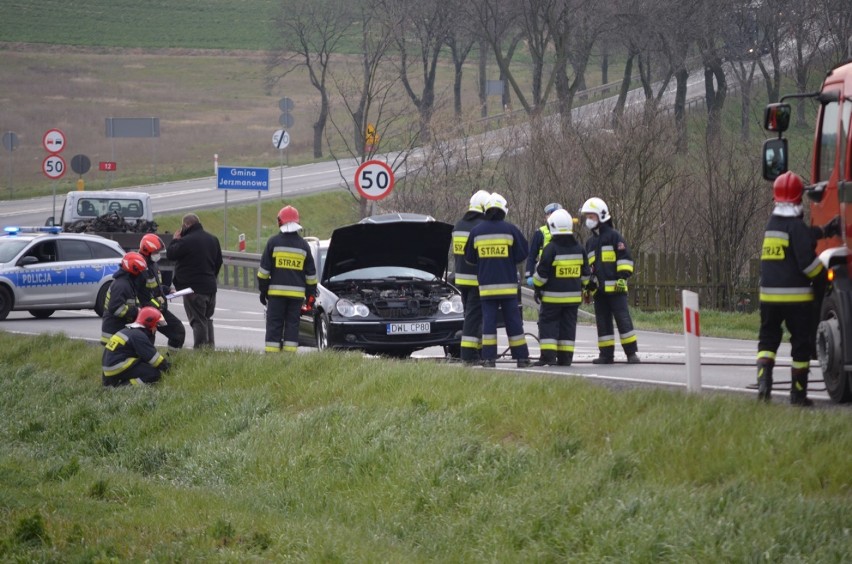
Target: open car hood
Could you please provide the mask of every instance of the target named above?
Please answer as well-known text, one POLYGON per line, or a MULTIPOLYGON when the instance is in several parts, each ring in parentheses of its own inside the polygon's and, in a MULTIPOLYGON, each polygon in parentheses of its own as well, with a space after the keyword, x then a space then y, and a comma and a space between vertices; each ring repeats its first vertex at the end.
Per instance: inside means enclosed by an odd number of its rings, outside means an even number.
POLYGON ((335 276, 362 268, 381 266, 398 266, 420 269, 441 278, 446 271, 453 226, 436 220, 430 216, 417 214, 389 214, 365 218, 360 223, 338 228, 332 233, 323 269, 322 281, 326 281, 335 276))

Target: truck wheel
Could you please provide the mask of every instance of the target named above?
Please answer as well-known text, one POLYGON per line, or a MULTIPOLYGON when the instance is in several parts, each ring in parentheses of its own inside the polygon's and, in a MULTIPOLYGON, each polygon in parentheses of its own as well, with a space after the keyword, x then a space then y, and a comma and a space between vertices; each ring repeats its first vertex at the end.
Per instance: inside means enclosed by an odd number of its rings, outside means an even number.
POLYGON ((105 302, 107 293, 111 284, 111 281, 109 281, 99 290, 94 306, 94 311, 98 317, 103 317, 105 306, 105 302))
POLYGON ((816 347, 826 389, 832 400, 838 403, 844 403, 852 401, 852 385, 850 385, 850 375, 844 369, 844 364, 842 343, 843 333, 842 315, 836 295, 832 293, 824 298, 821 313, 821 321, 817 329, 816 347))
POLYGON ((13 300, 11 292, 5 287, 0 286, 0 321, 6 319, 11 310, 13 306, 13 300))

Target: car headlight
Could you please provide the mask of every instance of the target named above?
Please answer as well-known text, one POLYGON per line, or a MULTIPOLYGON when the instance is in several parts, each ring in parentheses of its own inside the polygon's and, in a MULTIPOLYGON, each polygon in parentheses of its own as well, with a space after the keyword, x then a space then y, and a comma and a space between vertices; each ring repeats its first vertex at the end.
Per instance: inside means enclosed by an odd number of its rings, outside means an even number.
POLYGON ((354 303, 345 299, 339 299, 335 306, 336 310, 343 316, 348 318, 357 316, 366 317, 369 315, 369 310, 367 306, 361 303, 354 303))
POLYGON ((447 315, 453 313, 463 313, 464 309, 462 300, 460 295, 455 295, 448 299, 442 299, 439 303, 439 311, 443 314, 447 315))

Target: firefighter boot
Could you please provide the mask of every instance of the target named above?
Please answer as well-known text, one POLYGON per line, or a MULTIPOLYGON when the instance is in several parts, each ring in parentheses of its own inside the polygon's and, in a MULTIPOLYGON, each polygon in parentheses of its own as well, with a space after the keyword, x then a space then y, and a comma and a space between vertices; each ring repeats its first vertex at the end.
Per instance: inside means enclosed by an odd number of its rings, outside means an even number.
POLYGON ((793 368, 791 371, 791 381, 790 404, 805 407, 813 406, 813 402, 807 396, 808 376, 809 372, 809 368, 793 368))
POLYGON ((765 362, 758 361, 757 366, 758 399, 764 401, 770 401, 773 382, 773 364, 765 362))
POLYGON ((557 353, 557 366, 571 366, 573 359, 573 352, 561 352, 561 351, 557 353))
POLYGON ((534 366, 538 366, 557 365, 557 355, 553 351, 547 350, 549 351, 541 351, 541 355, 538 361, 534 362, 534 366))

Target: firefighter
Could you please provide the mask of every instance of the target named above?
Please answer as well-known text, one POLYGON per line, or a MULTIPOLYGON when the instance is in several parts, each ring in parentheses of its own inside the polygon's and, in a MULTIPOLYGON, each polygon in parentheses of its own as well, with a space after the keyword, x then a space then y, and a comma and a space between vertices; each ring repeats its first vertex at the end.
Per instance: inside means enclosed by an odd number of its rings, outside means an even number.
POLYGON ((166 322, 161 311, 151 305, 140 309, 133 322, 111 336, 105 346, 102 357, 102 384, 106 387, 114 387, 126 385, 152 384, 160 380, 163 373, 169 370, 170 365, 167 359, 157 351, 154 345, 156 330, 166 322))
POLYGON ((545 218, 545 223, 534 232, 530 242, 530 250, 527 258, 525 271, 524 275, 526 279, 527 286, 534 287, 533 277, 536 269, 536 264, 541 258, 544 247, 550 242, 551 236, 547 220, 553 212, 563 208, 559 203, 550 203, 544 208, 545 218))
POLYGON ((506 199, 494 192, 485 205, 485 220, 471 230, 465 249, 465 260, 477 266, 477 276, 482 312, 482 365, 486 367, 496 367, 497 347, 497 312, 501 310, 512 355, 520 369, 530 366, 529 352, 524 333, 523 321, 518 307, 519 291, 518 267, 528 256, 528 243, 516 225, 504 221, 508 209, 506 199))
POLYGON ((460 356, 463 363, 470 365, 479 364, 481 360, 480 356, 482 331, 482 314, 477 277, 478 266, 466 263, 464 256, 465 249, 471 229, 484 220, 484 208, 490 196, 487 191, 479 190, 470 198, 468 210, 456 224, 452 234, 452 251, 455 259, 454 268, 454 284, 460 289, 464 310, 464 322, 462 331, 460 356))
POLYGON ((265 352, 296 352, 298 345, 300 311, 307 298, 307 305, 311 305, 316 297, 317 275, 313 257, 309 245, 297 232, 302 229, 297 208, 287 205, 280 210, 277 217, 280 233, 270 237, 261 258, 258 274, 261 304, 267 306, 266 319, 265 352))
POLYGON ((168 302, 166 298, 170 288, 163 285, 162 274, 157 264, 160 259, 165 248, 164 244, 160 237, 152 233, 148 233, 143 236, 140 243, 139 253, 144 257, 147 265, 147 272, 145 276, 137 278, 137 291, 140 304, 155 307, 161 311, 165 320, 165 325, 159 326, 157 330, 168 338, 167 344, 170 350, 182 349, 185 341, 186 332, 182 322, 168 309, 168 302))
POLYGON ((627 357, 627 363, 634 364, 639 363, 637 338, 629 311, 627 295, 628 289, 627 280, 634 272, 634 264, 629 250, 622 236, 612 225, 612 218, 607 205, 601 198, 594 197, 587 200, 580 209, 585 219, 585 225, 593 234, 585 244, 592 275, 587 292, 593 297, 598 338, 599 356, 591 361, 595 364, 612 364, 614 360, 615 341, 613 318, 618 329, 621 345, 627 357))
POLYGON ((573 236, 573 218, 565 209, 557 209, 549 216, 547 225, 552 239, 545 247, 536 268, 534 279, 536 301, 541 304, 538 324, 541 355, 535 366, 555 365, 570 366, 573 359, 579 306, 582 301, 582 292, 591 277, 586 251, 573 236))
POLYGON ((127 252, 121 261, 120 267, 113 276, 113 280, 106 294, 102 324, 101 342, 105 344, 110 340, 111 336, 129 323, 134 322, 139 310, 139 302, 137 292, 137 278, 145 279, 144 275, 147 268, 145 258, 137 252, 127 252))
MULTIPOLYGON (((774 208, 766 228, 762 247, 760 269, 760 327, 757 360, 758 399, 770 401, 773 383, 773 371, 777 350, 782 340, 782 322, 790 333, 791 353, 792 358, 790 404, 805 406, 813 404, 807 396, 809 368, 812 349, 812 304, 814 300, 814 285, 822 285, 827 273, 815 253, 815 232, 802 221, 802 197, 804 186, 801 177, 791 172, 786 172, 775 180, 773 186, 774 208)), ((838 229, 836 222, 832 222, 822 230, 838 229)))

